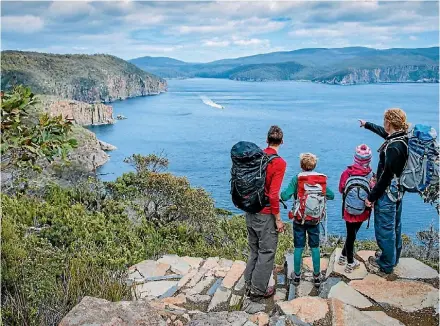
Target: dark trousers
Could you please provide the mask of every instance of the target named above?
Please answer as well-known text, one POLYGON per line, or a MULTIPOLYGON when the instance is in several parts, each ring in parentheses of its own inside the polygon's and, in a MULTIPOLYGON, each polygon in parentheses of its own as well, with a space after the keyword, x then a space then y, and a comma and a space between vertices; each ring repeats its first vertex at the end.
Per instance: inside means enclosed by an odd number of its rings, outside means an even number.
POLYGON ((246 222, 248 234, 248 239, 250 254, 244 274, 245 280, 247 284, 251 285, 251 289, 258 294, 265 294, 273 269, 278 240, 278 233, 276 229, 275 218, 273 215, 267 214, 254 214, 246 213, 246 222))
POLYGON ((378 264, 385 273, 391 273, 394 267, 398 264, 402 248, 401 225, 402 201, 396 202, 391 201, 386 193, 375 203, 374 210, 374 221, 376 241, 381 251, 381 255, 377 261, 378 264))
POLYGON ((354 245, 356 238, 357 233, 359 230, 363 222, 347 222, 346 220, 346 232, 347 230, 346 241, 344 247, 342 251, 342 255, 347 257, 348 264, 349 263, 353 263, 354 261, 353 254, 354 256, 354 245))
POLYGON ((318 248, 320 244, 320 224, 313 225, 305 224, 300 224, 293 221, 294 244, 294 248, 304 248, 306 243, 306 235, 308 242, 310 248, 318 248))

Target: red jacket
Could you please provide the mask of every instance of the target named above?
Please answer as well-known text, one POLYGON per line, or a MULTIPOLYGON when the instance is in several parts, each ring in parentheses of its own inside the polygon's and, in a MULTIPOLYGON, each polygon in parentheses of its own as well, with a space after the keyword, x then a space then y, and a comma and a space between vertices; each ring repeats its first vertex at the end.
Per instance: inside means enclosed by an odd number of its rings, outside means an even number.
MULTIPOLYGON (((366 168, 355 164, 354 165, 348 166, 346 170, 342 174, 340 179, 339 188, 339 193, 343 193, 345 186, 347 181, 350 176, 366 176, 372 171, 370 167, 366 168)), ((360 215, 352 215, 345 211, 343 217, 345 221, 350 222, 362 222, 367 220, 370 216, 372 210, 367 210, 360 215)))
MULTIPOLYGON (((265 188, 265 194, 269 199, 270 207, 266 207, 259 213, 264 214, 277 214, 280 212, 279 205, 279 194, 284 175, 286 168, 286 162, 280 157, 272 160, 267 167, 266 173, 265 188)), ((269 147, 264 150, 266 154, 270 155, 277 154, 276 150, 269 147)))

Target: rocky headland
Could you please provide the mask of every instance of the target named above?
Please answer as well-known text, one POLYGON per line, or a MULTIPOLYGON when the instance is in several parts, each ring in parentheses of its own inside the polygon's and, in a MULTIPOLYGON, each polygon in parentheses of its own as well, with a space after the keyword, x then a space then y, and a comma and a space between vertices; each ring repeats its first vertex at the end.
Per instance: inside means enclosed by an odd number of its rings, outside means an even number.
POLYGON ((54 95, 64 99, 70 99, 90 103, 110 102, 140 96, 155 95, 167 90, 167 84, 165 80, 142 70, 134 65, 117 57, 102 54, 90 55, 62 55, 32 52, 10 51, 2 51, 1 56, 2 69, 1 76, 1 89, 7 89, 16 84, 23 84, 29 86, 37 94, 54 95))

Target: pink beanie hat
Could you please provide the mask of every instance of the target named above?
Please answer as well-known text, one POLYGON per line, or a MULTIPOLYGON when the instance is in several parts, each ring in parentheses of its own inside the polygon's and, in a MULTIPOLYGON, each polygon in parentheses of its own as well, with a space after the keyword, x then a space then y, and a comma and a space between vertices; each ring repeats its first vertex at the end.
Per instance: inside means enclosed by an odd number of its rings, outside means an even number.
POLYGON ((369 166, 371 161, 372 155, 371 149, 365 144, 362 144, 356 147, 356 151, 354 157, 354 163, 361 166, 367 167, 369 166))

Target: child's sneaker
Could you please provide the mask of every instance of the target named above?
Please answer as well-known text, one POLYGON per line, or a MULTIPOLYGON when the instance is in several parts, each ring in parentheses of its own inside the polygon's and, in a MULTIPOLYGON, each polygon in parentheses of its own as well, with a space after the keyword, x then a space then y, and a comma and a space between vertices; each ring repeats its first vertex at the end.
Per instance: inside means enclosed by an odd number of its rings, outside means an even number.
POLYGON ((342 253, 339 257, 338 264, 342 266, 343 265, 345 265, 347 261, 347 257, 342 255, 342 253))
POLYGON ((298 275, 294 272, 292 272, 292 283, 295 285, 299 285, 301 278, 301 274, 298 275))
POLYGON ((347 263, 346 267, 345 268, 345 272, 347 273, 351 273, 356 269, 360 267, 360 263, 355 259, 354 258, 353 263, 347 263))
POLYGON ((314 281, 314 286, 316 287, 320 287, 321 283, 321 274, 320 274, 315 275, 314 273, 313 277, 314 281))

